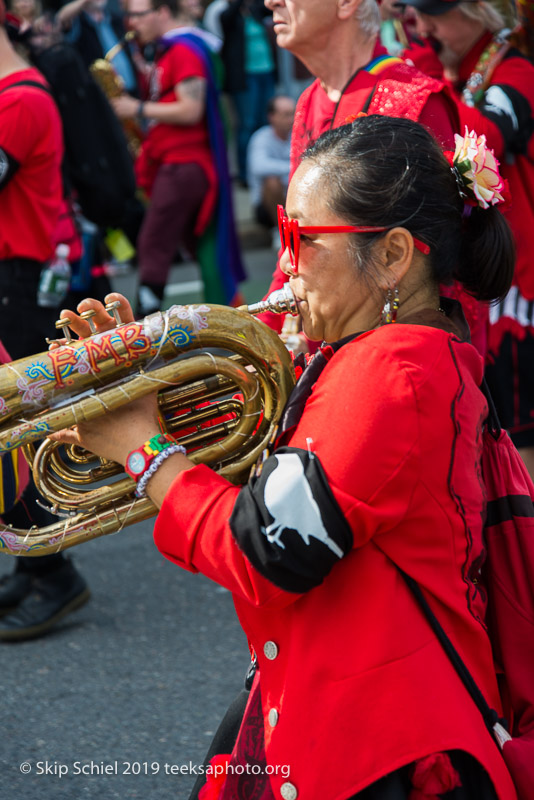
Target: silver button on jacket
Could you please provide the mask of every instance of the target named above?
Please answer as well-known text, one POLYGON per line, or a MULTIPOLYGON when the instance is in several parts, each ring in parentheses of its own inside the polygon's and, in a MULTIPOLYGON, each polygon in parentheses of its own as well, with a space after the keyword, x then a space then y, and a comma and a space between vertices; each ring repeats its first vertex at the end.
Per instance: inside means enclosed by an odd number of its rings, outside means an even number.
POLYGON ((279 717, 278 711, 274 708, 270 709, 270 710, 268 714, 268 720, 271 727, 275 727, 278 721, 279 717))
POLYGON ((281 785, 280 790, 281 797, 285 800, 294 800, 298 797, 298 793, 296 788, 291 782, 286 782, 281 785))
POLYGON ((272 660, 276 659, 278 652, 278 646, 272 641, 267 641, 264 645, 263 649, 264 653, 267 659, 272 660))

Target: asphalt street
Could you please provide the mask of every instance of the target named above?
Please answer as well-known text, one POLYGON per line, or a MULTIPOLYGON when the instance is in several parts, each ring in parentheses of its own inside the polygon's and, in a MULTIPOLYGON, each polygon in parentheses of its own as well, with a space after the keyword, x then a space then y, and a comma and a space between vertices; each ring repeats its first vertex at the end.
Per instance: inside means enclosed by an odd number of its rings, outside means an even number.
MULTIPOLYGON (((230 593, 202 576, 190 574, 162 558, 152 542, 152 520, 72 549, 69 554, 89 584, 93 596, 86 606, 63 620, 46 638, 15 644, 0 644, 2 684, 0 770, 0 800, 66 800, 142 798, 146 800, 185 800, 195 780, 195 767, 200 764, 225 709, 241 688, 249 660, 247 643, 236 618, 230 593)), ((243 288, 248 301, 259 299, 268 284, 276 256, 269 247, 245 251, 250 278, 243 288)), ((196 302, 197 268, 193 263, 174 267, 166 302, 196 302)), ((134 297, 135 272, 114 276, 113 287, 134 297)), ((0 576, 14 567, 10 557, 0 557, 0 576)))

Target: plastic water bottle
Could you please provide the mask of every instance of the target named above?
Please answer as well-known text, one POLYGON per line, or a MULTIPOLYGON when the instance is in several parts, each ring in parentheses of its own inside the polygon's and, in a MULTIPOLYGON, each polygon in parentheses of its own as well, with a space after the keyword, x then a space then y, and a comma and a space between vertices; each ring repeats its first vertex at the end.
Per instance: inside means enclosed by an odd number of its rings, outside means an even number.
POLYGON ((66 296, 69 288, 72 273, 68 258, 70 249, 67 244, 59 244, 56 248, 55 257, 43 267, 40 277, 37 300, 39 306, 44 307, 58 307, 66 296))

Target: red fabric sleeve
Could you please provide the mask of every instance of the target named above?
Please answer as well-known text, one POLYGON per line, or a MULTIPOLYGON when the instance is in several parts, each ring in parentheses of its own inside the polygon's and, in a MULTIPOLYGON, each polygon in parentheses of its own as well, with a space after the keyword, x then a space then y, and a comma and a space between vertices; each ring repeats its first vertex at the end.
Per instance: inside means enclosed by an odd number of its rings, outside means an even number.
POLYGON ((156 521, 154 532, 154 540, 157 547, 166 558, 191 572, 200 572, 255 606, 283 607, 296 600, 299 595, 282 591, 260 574, 240 551, 234 539, 228 522, 240 489, 234 486, 205 465, 199 465, 181 473, 171 485, 156 521))

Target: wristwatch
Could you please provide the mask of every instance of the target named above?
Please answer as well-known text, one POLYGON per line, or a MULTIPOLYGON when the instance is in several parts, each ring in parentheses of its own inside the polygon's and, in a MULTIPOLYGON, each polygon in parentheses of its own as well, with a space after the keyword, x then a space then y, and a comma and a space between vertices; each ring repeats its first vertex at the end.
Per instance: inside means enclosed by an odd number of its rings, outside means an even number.
POLYGON ((129 453, 125 466, 125 471, 130 477, 136 481, 145 471, 153 457, 146 453, 143 446, 140 448, 129 453))
POLYGON ((155 436, 148 440, 139 448, 130 452, 127 457, 125 465, 125 471, 131 478, 137 482, 141 476, 145 473, 154 457, 164 450, 173 445, 176 445, 176 441, 169 433, 163 433, 155 436))

